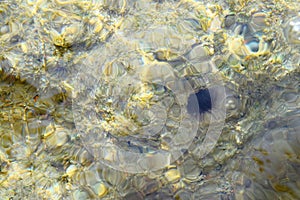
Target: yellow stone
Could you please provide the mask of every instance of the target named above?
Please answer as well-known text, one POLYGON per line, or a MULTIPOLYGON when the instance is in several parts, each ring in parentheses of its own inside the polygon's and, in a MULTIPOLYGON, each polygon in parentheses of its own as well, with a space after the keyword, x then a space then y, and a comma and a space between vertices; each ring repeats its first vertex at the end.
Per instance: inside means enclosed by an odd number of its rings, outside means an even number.
POLYGON ((97 197, 102 197, 106 195, 108 191, 106 186, 102 183, 98 183, 92 188, 94 188, 94 192, 99 196, 97 197))
POLYGON ((71 177, 76 173, 77 169, 78 168, 74 165, 71 165, 67 168, 66 173, 69 177, 71 177))
POLYGON ((180 172, 176 169, 171 169, 165 173, 165 177, 166 177, 168 182, 174 182, 180 179, 181 177, 180 172))

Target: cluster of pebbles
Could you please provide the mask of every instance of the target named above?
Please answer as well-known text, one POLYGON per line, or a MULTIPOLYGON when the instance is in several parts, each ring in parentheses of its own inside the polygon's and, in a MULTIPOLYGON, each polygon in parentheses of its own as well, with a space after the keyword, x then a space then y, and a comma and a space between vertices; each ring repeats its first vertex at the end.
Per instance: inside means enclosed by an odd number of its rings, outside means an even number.
POLYGON ((219 1, 208 3, 190 0, 98 0, 73 1, 69 0, 15 0, 0 2, 0 195, 2 199, 163 199, 300 199, 300 134, 299 90, 300 82, 300 28, 299 1, 263 1, 259 2, 242 0, 219 1), (172 155, 170 159, 163 155, 172 155))

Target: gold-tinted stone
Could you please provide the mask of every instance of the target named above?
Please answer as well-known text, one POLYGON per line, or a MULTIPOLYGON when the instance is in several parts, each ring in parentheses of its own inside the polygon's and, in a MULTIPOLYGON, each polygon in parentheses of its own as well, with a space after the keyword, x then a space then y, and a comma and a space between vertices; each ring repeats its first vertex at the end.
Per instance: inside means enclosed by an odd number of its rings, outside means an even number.
POLYGON ((77 171, 78 170, 76 166, 74 165, 70 165, 66 170, 66 175, 69 175, 67 176, 72 177, 77 171))
POLYGON ((108 190, 104 183, 100 182, 96 184, 93 186, 93 189, 95 193, 96 193, 98 197, 104 197, 108 192, 108 190))
POLYGON ((168 182, 174 182, 178 181, 181 177, 181 176, 180 172, 176 169, 172 169, 168 170, 165 174, 165 176, 168 182))

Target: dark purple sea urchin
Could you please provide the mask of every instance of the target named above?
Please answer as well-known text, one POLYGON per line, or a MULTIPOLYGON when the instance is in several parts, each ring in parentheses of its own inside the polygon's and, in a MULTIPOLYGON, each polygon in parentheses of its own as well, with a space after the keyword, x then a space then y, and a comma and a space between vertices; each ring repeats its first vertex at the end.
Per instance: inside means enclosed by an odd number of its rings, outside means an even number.
POLYGON ((212 108, 212 103, 211 96, 209 90, 210 89, 204 88, 206 89, 201 89, 195 93, 191 94, 188 99, 188 102, 187 107, 188 113, 193 114, 197 114, 197 107, 195 106, 199 106, 198 107, 199 114, 204 114, 202 113, 209 112, 212 108), (198 105, 193 105, 192 101, 193 95, 195 95, 197 99, 198 105))

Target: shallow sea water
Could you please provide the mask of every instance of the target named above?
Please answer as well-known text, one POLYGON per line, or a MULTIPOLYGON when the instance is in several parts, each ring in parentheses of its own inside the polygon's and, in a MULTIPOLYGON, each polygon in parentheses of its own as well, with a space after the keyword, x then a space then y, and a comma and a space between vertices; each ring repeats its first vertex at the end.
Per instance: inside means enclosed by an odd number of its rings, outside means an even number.
POLYGON ((300 199, 300 37, 300 4, 298 0, 265 1, 237 0, 215 1, 173 0, 16 0, 10 1, 0 0, 0 199, 64 199, 69 200, 101 199, 152 200, 156 199, 195 200, 231 200, 300 199))

